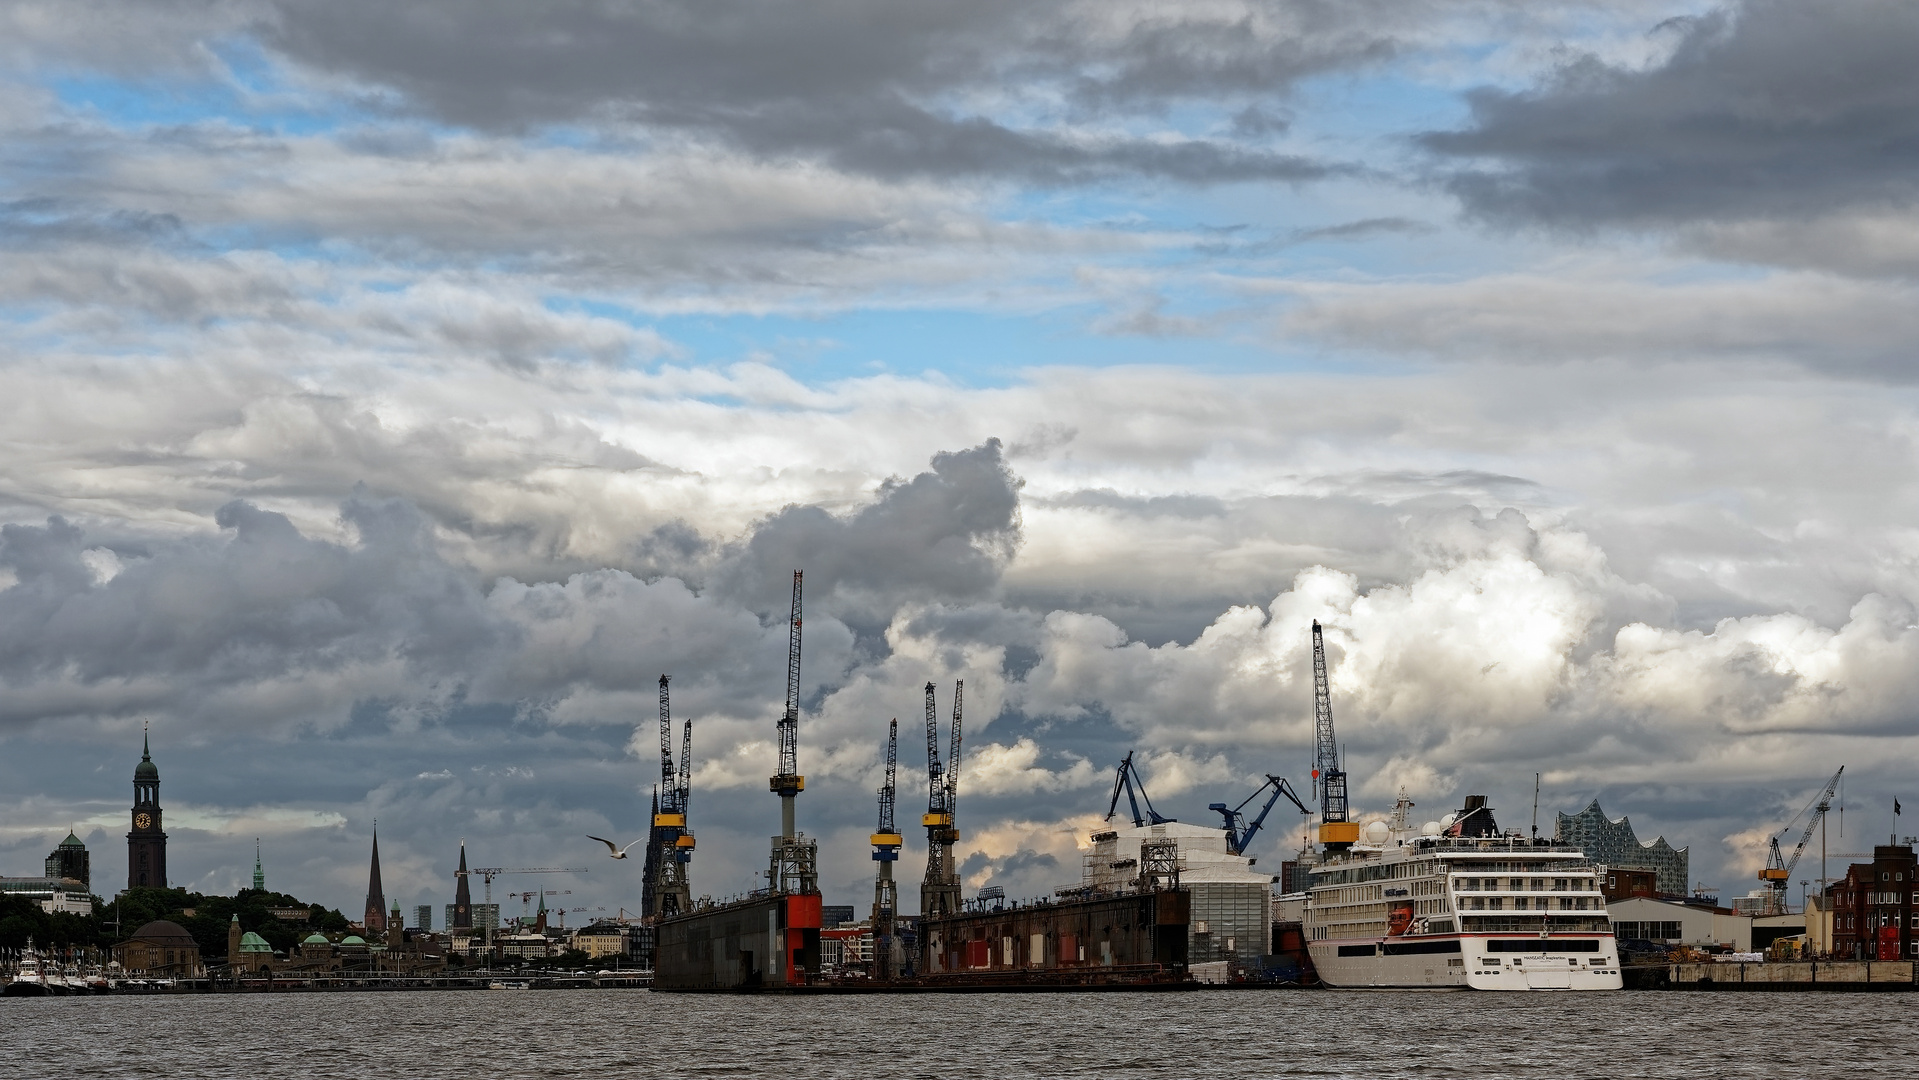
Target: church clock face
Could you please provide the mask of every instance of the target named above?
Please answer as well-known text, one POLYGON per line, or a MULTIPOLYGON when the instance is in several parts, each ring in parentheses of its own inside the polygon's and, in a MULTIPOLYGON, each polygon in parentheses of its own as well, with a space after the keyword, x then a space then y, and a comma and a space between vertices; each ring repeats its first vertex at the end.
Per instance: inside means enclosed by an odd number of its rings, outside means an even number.
POLYGON ((152 817, 147 813, 143 812, 136 815, 134 819, 135 828, 143 830, 150 828, 152 824, 152 817))

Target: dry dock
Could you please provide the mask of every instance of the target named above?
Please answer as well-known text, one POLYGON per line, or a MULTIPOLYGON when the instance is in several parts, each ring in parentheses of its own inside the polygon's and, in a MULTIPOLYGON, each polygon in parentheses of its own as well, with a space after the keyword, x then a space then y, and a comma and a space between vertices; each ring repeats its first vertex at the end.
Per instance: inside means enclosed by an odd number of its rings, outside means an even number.
POLYGON ((801 894, 773 894, 708 908, 697 908, 688 914, 666 918, 658 922, 654 989, 666 991, 696 991, 792 988, 819 980, 822 898, 818 892, 801 894))

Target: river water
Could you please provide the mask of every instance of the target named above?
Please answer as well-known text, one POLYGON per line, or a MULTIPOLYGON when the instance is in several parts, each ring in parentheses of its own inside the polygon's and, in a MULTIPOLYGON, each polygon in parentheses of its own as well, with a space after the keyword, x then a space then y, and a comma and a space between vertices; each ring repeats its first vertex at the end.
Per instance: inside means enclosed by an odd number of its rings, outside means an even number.
POLYGON ((1212 991, 1175 994, 936 995, 785 998, 667 995, 625 990, 473 991, 22 999, 0 999, 0 1076, 25 1078, 411 1078, 790 1077, 796 1078, 1097 1077, 1455 1077, 1838 1078, 1919 1076, 1910 1025, 1919 997, 1903 994, 1763 994, 1648 992, 1570 994, 1212 991))

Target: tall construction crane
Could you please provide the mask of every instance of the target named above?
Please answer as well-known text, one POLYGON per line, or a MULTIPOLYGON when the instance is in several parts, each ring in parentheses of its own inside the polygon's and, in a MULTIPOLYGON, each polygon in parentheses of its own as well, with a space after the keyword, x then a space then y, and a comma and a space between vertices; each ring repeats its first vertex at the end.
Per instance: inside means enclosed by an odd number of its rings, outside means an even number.
POLYGON ((491 885, 495 877, 510 875, 572 873, 589 873, 589 868, 517 868, 475 867, 463 872, 456 871, 456 876, 482 876, 485 887, 485 903, 491 903, 491 885))
MULTIPOLYGON (((477 867, 455 872, 459 877, 482 876, 484 884, 484 903, 491 909, 491 884, 496 877, 511 875, 532 875, 566 873, 589 873, 588 868, 520 868, 477 867)), ((489 945, 494 927, 487 927, 487 938, 489 945)), ((494 908, 494 917, 497 922, 497 910, 494 908)))
POLYGON ((650 917, 662 919, 691 909, 689 867, 696 840, 686 821, 690 795, 691 721, 685 720, 681 755, 677 768, 673 757, 669 675, 661 674, 658 686, 661 762, 661 784, 655 796, 643 894, 643 907, 650 917))
POLYGON ((691 738, 691 718, 683 721, 681 756, 679 762, 677 808, 683 814, 689 813, 690 803, 690 780, 692 751, 691 738))
MULTIPOLYGON (((1766 866, 1758 872, 1758 879, 1769 889, 1766 914, 1784 914, 1787 907, 1786 898, 1791 876, 1815 829, 1823 823, 1844 771, 1842 765, 1818 795, 1777 833, 1769 839, 1769 852, 1766 866), (1789 831, 1801 817, 1809 815, 1800 839, 1789 859, 1782 858, 1779 837, 1789 831)), ((1822 834, 1821 874, 1820 885, 1822 891, 1825 883, 1824 842, 1822 834)))
POLYGON ((1134 827, 1172 823, 1175 819, 1161 815, 1154 809, 1133 764, 1133 752, 1129 751, 1118 767, 1113 790, 1105 820, 1110 822, 1116 812, 1118 799, 1123 790, 1127 797, 1134 827), (1147 810, 1143 816, 1140 811, 1140 803, 1143 799, 1147 810))
POLYGON ((951 738, 950 762, 942 766, 939 755, 938 720, 934 682, 925 684, 925 714, 928 756, 929 793, 928 810, 921 820, 927 831, 929 847, 927 864, 921 891, 921 918, 933 918, 957 912, 960 908, 961 888, 953 853, 959 834, 954 824, 961 745, 961 710, 963 682, 956 682, 951 738))
POLYGON ((1344 852, 1359 839, 1359 824, 1349 820, 1346 776, 1340 766, 1330 701, 1330 692, 1321 625, 1316 619, 1311 624, 1315 703, 1316 758, 1313 773, 1322 814, 1318 840, 1326 852, 1344 852))
POLYGON ((780 771, 769 779, 769 789, 780 797, 782 832, 773 842, 767 881, 770 892, 817 893, 816 847, 798 835, 795 820, 795 796, 805 788, 805 777, 797 773, 797 732, 799 716, 802 627, 802 570, 793 571, 785 705, 777 727, 780 771))
POLYGON ((536 926, 540 929, 544 929, 544 918, 548 913, 544 897, 571 895, 571 890, 528 890, 508 893, 508 897, 517 896, 521 899, 523 909, 520 921, 523 926, 527 920, 526 906, 536 898, 539 898, 539 908, 535 914, 536 926))
MULTIPOLYGON (((947 812, 957 820, 957 799, 962 751, 962 717, 963 681, 956 681, 950 725, 950 750, 946 770, 947 812)), ((956 832, 953 839, 958 840, 956 832)))
POLYGON ((892 979, 897 973, 893 950, 898 905, 897 884, 892 873, 904 842, 895 825, 897 745, 897 718, 890 721, 885 760, 884 784, 878 791, 878 820, 876 832, 871 836, 872 859, 878 863, 871 923, 874 945, 873 978, 892 979))
POLYGON ((1236 807, 1230 808, 1223 803, 1211 803, 1208 808, 1223 815, 1229 853, 1242 856, 1279 798, 1285 796, 1305 815, 1312 813, 1286 779, 1268 774, 1264 783, 1236 807), (1272 792, 1252 821, 1247 824, 1243 812, 1245 808, 1270 788, 1272 792))

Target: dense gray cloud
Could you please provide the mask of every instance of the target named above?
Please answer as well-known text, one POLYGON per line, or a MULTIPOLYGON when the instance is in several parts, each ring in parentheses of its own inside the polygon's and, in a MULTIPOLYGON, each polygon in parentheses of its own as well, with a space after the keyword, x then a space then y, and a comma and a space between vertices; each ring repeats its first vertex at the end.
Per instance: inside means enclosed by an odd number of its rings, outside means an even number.
POLYGON ((1484 160, 1493 168, 1457 174, 1450 183, 1472 212, 1488 219, 1585 227, 1597 224, 1668 226, 1699 221, 1815 217, 1839 207, 1909 207, 1919 190, 1919 45, 1919 10, 1899 0, 1853 0, 1817 6, 1780 0, 1748 0, 1699 17, 1673 20, 1656 31, 1675 37, 1667 59, 1639 69, 1577 54, 1537 87, 1523 92, 1484 88, 1469 95, 1473 121, 1463 130, 1426 134, 1421 144, 1445 156, 1484 160))
POLYGON ((728 593, 738 597, 776 596, 793 568, 807 568, 807 584, 816 600, 840 593, 830 610, 859 611, 883 625, 905 601, 930 599, 966 600, 989 594, 1020 544, 1018 483, 1003 460, 1000 440, 994 438, 971 450, 935 454, 931 471, 910 479, 890 478, 881 484, 874 502, 843 518, 817 506, 789 506, 756 527, 737 559, 721 576, 728 593))
POLYGON ((306 536, 284 515, 239 500, 219 508, 214 520, 226 537, 105 548, 67 520, 0 526, 0 566, 13 580, 0 594, 0 672, 14 688, 7 707, 15 724, 67 717, 109 718, 152 708, 187 714, 219 727, 236 724, 278 692, 277 723, 338 725, 358 701, 384 697, 423 707, 492 701, 564 718, 620 722, 632 703, 595 713, 608 694, 646 693, 656 669, 696 664, 705 672, 689 683, 706 709, 749 716, 758 699, 715 692, 755 684, 739 672, 775 661, 790 571, 810 568, 816 684, 841 669, 834 610, 862 613, 882 627, 909 598, 973 598, 990 592, 1018 544, 1018 487, 993 440, 975 449, 935 455, 930 473, 885 482, 870 503, 841 518, 816 507, 790 506, 759 525, 713 569, 727 599, 703 598, 672 577, 648 585, 619 570, 597 570, 554 582, 485 581, 441 553, 433 523, 410 502, 354 496, 340 510, 346 543, 306 536))
POLYGON ((405 100, 455 122, 490 128, 614 118, 719 137, 757 154, 822 156, 839 167, 881 175, 1008 176, 1055 183, 1126 173, 1195 181, 1312 179, 1327 173, 1321 163, 1247 144, 1203 138, 1156 139, 1114 130, 1078 130, 1039 118, 1066 109, 1089 118, 1158 113, 1181 101, 1280 95, 1301 77, 1385 57, 1393 41, 1360 11, 1317 1, 1196 5, 1172 11, 1150 5, 869 3, 852 0, 798 7, 754 0, 701 5, 574 0, 533 9, 509 3, 457 4, 287 3, 263 30, 272 47, 321 71, 349 74, 399 91, 405 100), (1005 116, 989 115, 993 98, 1005 116))

